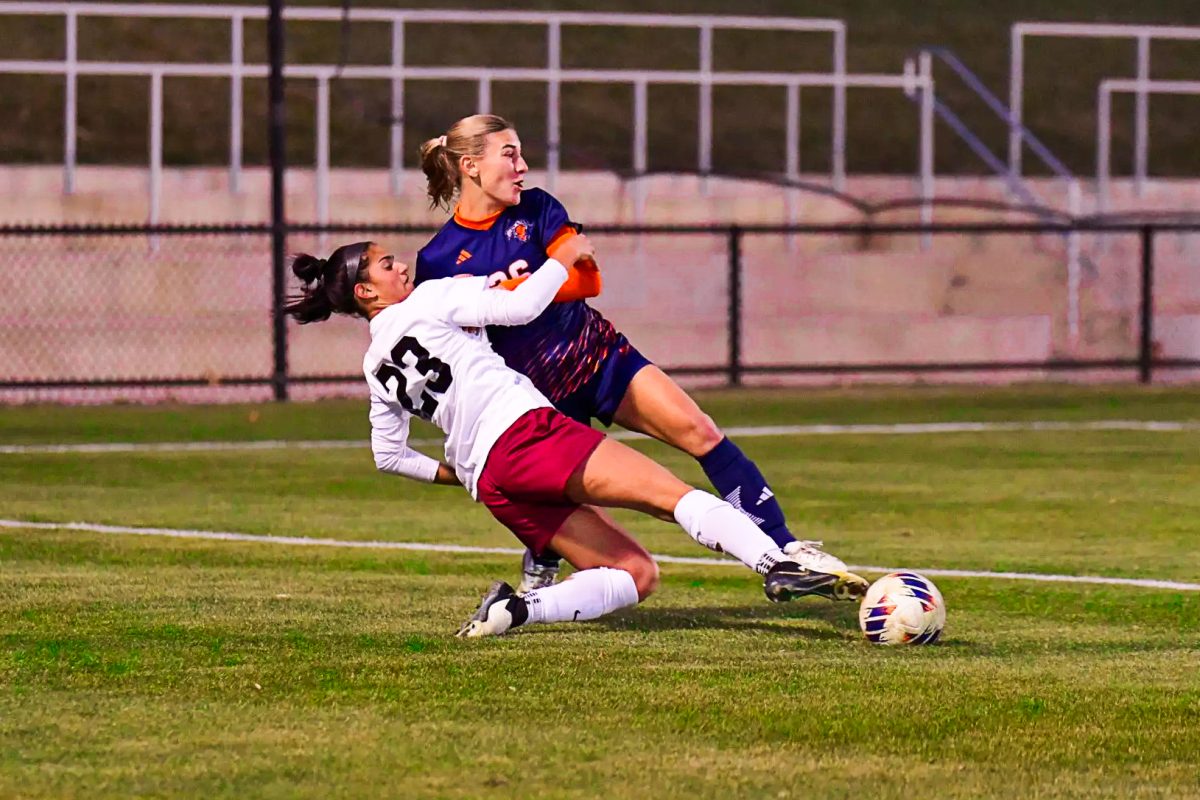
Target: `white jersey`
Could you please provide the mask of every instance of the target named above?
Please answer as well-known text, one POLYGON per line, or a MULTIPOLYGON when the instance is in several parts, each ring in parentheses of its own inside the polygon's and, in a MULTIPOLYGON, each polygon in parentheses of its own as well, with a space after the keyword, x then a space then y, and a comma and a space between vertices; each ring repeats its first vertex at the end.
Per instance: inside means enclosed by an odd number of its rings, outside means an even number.
POLYGON ((535 319, 545 308, 568 275, 564 267, 552 259, 512 292, 487 288, 486 277, 434 279, 418 286, 405 300, 383 310, 370 320, 371 342, 362 366, 371 391, 372 447, 378 468, 384 471, 431 482, 436 474, 438 462, 407 447, 410 416, 431 421, 446 434, 445 457, 464 486, 476 498, 478 477, 496 440, 521 416, 531 410, 553 405, 526 377, 509 368, 491 348, 481 327, 488 325, 520 325, 535 319))

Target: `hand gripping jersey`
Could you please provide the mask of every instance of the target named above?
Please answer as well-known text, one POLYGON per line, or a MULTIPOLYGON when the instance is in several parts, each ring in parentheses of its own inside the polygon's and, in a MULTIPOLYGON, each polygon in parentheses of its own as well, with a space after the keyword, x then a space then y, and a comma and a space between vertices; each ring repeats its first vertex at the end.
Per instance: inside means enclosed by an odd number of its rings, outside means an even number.
MULTIPOLYGON (((485 220, 466 220, 455 214, 417 255, 416 283, 464 274, 487 277, 490 285, 536 271, 547 259, 548 251, 560 238, 575 234, 579 226, 571 222, 563 205, 540 188, 522 191, 520 202, 485 220)), ((488 336, 494 348, 511 368, 529 377, 535 386, 555 404, 582 387, 594 376, 610 353, 624 342, 611 323, 581 300, 553 304, 529 324, 511 328, 488 328, 488 336)))
POLYGON ((381 311, 370 322, 371 341, 362 366, 371 391, 372 448, 380 470, 429 481, 436 475, 437 462, 407 447, 410 420, 413 415, 432 422, 446 434, 445 457, 472 496, 477 497, 477 478, 497 438, 527 411, 551 405, 526 377, 511 370, 489 346, 481 331, 463 329, 491 325, 519 325, 533 319, 544 309, 566 277, 566 268, 553 259, 542 265, 538 274, 513 291, 490 290, 484 278, 426 281, 405 300, 381 311))

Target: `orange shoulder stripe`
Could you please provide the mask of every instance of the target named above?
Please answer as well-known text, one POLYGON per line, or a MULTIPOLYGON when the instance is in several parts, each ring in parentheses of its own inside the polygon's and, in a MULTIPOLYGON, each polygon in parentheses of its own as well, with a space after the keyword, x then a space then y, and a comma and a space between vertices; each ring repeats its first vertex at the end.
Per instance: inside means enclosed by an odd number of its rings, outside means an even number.
POLYGON ((546 252, 550 257, 554 257, 556 248, 571 237, 579 233, 574 227, 568 224, 559 229, 550 240, 546 247, 546 252))

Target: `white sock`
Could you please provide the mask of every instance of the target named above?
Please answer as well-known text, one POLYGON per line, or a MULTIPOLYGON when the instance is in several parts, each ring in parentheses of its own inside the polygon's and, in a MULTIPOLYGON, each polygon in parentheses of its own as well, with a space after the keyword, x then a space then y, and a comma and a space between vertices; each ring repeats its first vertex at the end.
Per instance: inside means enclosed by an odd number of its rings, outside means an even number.
POLYGON ((742 513, 720 498, 700 490, 694 490, 681 497, 674 510, 675 519, 698 543, 714 551, 728 553, 759 573, 764 574, 777 563, 786 559, 775 542, 742 513))
POLYGON ((547 587, 534 590, 523 596, 529 613, 528 623, 541 622, 547 623, 567 621, 590 620, 638 603, 638 593, 634 579, 629 572, 619 569, 601 567, 578 571, 563 582, 547 587))

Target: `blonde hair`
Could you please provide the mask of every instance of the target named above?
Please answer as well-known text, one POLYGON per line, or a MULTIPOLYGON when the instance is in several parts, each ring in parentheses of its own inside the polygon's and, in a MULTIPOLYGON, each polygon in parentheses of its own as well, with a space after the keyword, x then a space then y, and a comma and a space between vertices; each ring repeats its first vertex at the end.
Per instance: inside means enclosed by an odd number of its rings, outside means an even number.
POLYGON ((486 135, 514 128, 509 122, 500 116, 488 114, 479 114, 463 118, 454 123, 444 135, 427 140, 420 148, 421 167, 427 179, 427 191, 432 209, 440 206, 449 210, 452 202, 459 189, 462 177, 459 166, 459 159, 463 156, 481 156, 485 153, 486 135))

